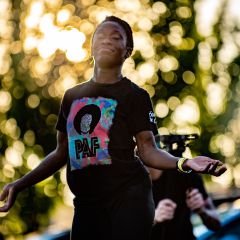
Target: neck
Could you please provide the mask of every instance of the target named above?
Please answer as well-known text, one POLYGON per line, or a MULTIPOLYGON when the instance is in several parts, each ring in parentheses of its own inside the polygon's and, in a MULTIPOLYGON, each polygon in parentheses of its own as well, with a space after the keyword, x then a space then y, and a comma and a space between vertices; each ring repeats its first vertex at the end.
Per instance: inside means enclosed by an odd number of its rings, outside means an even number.
POLYGON ((94 72, 93 79, 95 82, 104 83, 114 83, 120 81, 122 78, 121 69, 120 67, 112 68, 102 68, 94 66, 94 72))

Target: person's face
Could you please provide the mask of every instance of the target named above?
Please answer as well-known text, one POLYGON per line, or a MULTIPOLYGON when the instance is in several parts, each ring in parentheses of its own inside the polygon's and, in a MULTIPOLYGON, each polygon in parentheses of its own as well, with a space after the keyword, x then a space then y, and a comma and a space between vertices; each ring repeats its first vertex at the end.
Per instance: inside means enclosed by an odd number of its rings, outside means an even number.
POLYGON ((118 23, 109 21, 110 22, 105 22, 99 25, 94 35, 92 43, 92 54, 95 60, 95 63, 99 66, 111 67, 112 66, 120 65, 124 62, 126 53, 127 51, 126 47, 127 37, 125 32, 123 28, 118 23))

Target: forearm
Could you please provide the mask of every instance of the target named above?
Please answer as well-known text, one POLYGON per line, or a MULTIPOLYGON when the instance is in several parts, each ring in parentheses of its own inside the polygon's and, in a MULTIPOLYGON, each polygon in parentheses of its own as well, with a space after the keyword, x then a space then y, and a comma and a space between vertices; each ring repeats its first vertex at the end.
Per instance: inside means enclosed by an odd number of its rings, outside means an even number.
POLYGON ((221 228, 221 223, 219 218, 218 215, 215 210, 210 209, 203 207, 197 212, 201 218, 203 222, 203 223, 207 228, 211 230, 216 231, 221 228))
POLYGON ((48 155, 46 157, 37 167, 15 182, 18 190, 20 191, 41 181, 49 177, 66 164, 66 160, 63 156, 59 157, 56 152, 55 150, 48 155))
POLYGON ((162 170, 173 169, 178 168, 181 172, 187 173, 193 170, 200 173, 206 173, 211 174, 215 176, 219 176, 226 171, 226 167, 218 160, 216 160, 203 156, 198 156, 192 159, 186 159, 182 158, 179 162, 179 159, 168 153, 162 150, 157 148, 152 132, 148 131, 141 131, 135 135, 137 144, 138 152, 140 157, 146 166, 162 170))
POLYGON ((139 156, 146 166, 161 170, 170 169, 176 169, 177 163, 178 158, 172 155, 167 152, 162 150, 157 147, 152 133, 147 131, 143 131, 136 135, 136 136, 138 151, 139 156))
POLYGON ((170 154, 165 151, 161 150, 157 148, 153 148, 150 150, 143 151, 143 154, 140 155, 140 157, 146 166, 162 170, 171 169, 176 169, 177 160, 180 158, 174 156, 170 154))

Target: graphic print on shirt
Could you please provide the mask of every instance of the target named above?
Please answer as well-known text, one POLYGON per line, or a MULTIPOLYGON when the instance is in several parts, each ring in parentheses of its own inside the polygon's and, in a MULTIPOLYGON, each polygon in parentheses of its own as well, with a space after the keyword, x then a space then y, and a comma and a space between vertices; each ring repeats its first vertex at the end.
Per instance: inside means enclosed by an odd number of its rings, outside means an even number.
POLYGON ((95 98, 88 98, 87 97, 73 101, 67 121, 68 144, 71 170, 81 169, 90 165, 107 165, 112 163, 108 150, 109 138, 109 130, 112 125, 115 114, 117 103, 115 100, 101 97, 95 98))

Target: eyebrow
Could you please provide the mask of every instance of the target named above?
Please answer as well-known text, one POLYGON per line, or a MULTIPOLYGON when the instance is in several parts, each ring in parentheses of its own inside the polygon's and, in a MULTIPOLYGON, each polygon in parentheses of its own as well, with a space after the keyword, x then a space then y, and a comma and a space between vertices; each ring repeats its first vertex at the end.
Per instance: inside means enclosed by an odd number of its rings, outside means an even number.
MULTIPOLYGON (((116 29, 113 29, 111 33, 112 34, 119 34, 122 38, 123 36, 121 35, 123 35, 120 30, 116 29)), ((102 29, 98 29, 95 33, 95 34, 99 34, 103 33, 103 30, 102 29)))

